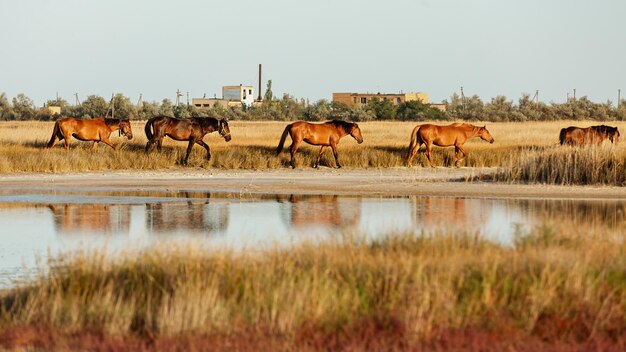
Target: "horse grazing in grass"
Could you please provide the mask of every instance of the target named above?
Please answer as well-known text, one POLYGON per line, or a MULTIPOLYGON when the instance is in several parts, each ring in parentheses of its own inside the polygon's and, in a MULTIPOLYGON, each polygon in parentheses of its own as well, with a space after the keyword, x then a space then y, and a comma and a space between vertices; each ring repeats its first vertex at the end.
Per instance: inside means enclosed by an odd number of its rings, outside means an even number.
POLYGON ((426 144, 426 149, 425 153, 431 167, 434 167, 431 158, 431 150, 433 144, 437 146, 444 147, 455 146, 455 166, 458 167, 460 162, 465 159, 468 154, 463 145, 468 139, 478 137, 493 144, 494 140, 485 126, 481 127, 465 123, 454 123, 447 126, 440 126, 429 124, 418 125, 412 131, 407 160, 408 166, 410 167, 422 144, 426 144), (459 157, 462 152, 462 158, 459 157))
POLYGON ((294 122, 286 126, 282 135, 276 151, 278 156, 281 152, 288 133, 293 142, 290 147, 291 159, 290 164, 292 168, 296 168, 295 161, 295 154, 298 148, 303 141, 312 145, 321 145, 321 149, 313 167, 317 168, 324 152, 329 145, 332 149, 337 167, 341 168, 337 149, 337 145, 342 137, 350 134, 360 144, 364 141, 359 127, 356 123, 337 120, 333 120, 322 123, 312 123, 301 121, 294 122))
POLYGON ((617 145, 620 135, 618 128, 604 125, 598 125, 584 128, 573 126, 561 129, 559 139, 561 145, 568 145, 572 146, 577 145, 584 145, 601 144, 606 138, 617 145))
POLYGON ((152 145, 157 144, 157 151, 161 151, 162 143, 163 138, 166 136, 178 141, 189 141, 183 164, 187 164, 193 145, 197 144, 205 148, 207 152, 207 160, 210 160, 211 156, 210 148, 203 140, 204 136, 209 133, 217 131, 227 142, 231 140, 231 136, 227 120, 225 119, 218 119, 210 117, 206 118, 195 117, 188 119, 181 119, 165 116, 157 116, 148 120, 145 126, 145 131, 148 141, 145 148, 145 152, 148 153, 152 145))
POLYGON ((115 146, 109 141, 110 134, 114 131, 119 130, 120 135, 125 135, 130 141, 133 137, 131 125, 128 119, 124 120, 118 119, 103 119, 101 118, 91 119, 64 118, 56 121, 53 130, 51 138, 46 148, 51 148, 56 144, 57 140, 65 140, 64 148, 67 150, 69 148, 71 136, 82 141, 93 141, 93 150, 96 150, 98 143, 102 142, 109 146, 115 150, 115 146))

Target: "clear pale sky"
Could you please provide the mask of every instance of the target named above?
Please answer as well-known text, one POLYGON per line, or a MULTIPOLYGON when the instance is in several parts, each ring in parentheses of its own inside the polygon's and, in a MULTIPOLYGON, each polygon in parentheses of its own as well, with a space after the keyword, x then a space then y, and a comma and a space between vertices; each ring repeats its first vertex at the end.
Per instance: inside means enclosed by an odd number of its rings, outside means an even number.
POLYGON ((72 103, 76 92, 83 99, 91 93, 107 97, 114 93, 123 93, 136 102, 141 92, 145 101, 174 99, 177 88, 194 97, 221 95, 221 85, 257 85, 258 64, 263 63, 263 89, 267 79, 272 79, 274 95, 287 93, 312 100, 331 99, 333 92, 380 92, 419 91, 429 93, 431 101, 439 102, 464 87, 465 95, 478 94, 485 102, 497 95, 504 95, 516 102, 523 92, 533 95, 537 89, 542 102, 562 102, 575 87, 577 97, 585 95, 597 102, 616 101, 618 88, 626 95, 626 0, 394 0, 380 1, 358 0, 323 0, 311 1, 277 0, 262 1, 240 0, 205 1, 91 0, 0 0, 0 91, 11 97, 23 92, 40 105, 57 94, 72 103))

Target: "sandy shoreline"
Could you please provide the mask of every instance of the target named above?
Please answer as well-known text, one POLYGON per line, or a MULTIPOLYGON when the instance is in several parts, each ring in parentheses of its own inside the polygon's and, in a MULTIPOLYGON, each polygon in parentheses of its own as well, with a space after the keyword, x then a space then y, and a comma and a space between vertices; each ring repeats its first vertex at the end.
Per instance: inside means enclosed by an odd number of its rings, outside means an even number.
POLYGON ((185 169, 149 171, 134 170, 79 173, 29 173, 0 175, 0 191, 12 191, 39 189, 49 189, 63 191, 78 191, 82 189, 158 190, 185 190, 219 192, 227 191, 247 193, 326 194, 397 196, 422 195, 509 198, 557 198, 580 199, 626 199, 626 187, 587 186, 526 185, 497 183, 486 181, 465 181, 478 176, 494 173, 496 168, 452 168, 340 169, 323 168, 318 170, 313 169, 225 170, 185 169))

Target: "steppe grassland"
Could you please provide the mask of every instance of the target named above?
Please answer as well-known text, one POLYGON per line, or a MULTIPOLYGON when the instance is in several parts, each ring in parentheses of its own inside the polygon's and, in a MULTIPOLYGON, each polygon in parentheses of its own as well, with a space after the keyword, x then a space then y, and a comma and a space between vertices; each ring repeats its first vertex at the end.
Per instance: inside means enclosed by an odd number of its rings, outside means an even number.
MULTIPOLYGON (((52 151, 43 148, 50 138, 53 122, 0 122, 0 172, 64 172, 118 169, 158 169, 179 167, 187 144, 166 138, 164 142, 164 152, 146 155, 142 152, 146 142, 143 120, 132 122, 134 139, 130 141, 123 140, 114 133, 110 139, 121 147, 115 153, 102 143, 95 154, 91 150, 91 143, 72 140, 70 153, 65 152, 59 142, 52 151)), ((291 142, 288 137, 283 153, 277 158, 274 152, 284 128, 289 122, 273 122, 230 121, 230 126, 233 139, 228 144, 216 133, 209 134, 204 139, 212 148, 212 161, 206 162, 204 149, 195 145, 189 162, 192 167, 235 169, 240 168, 256 169, 288 167, 288 148, 291 142)), ((492 145, 478 139, 472 139, 466 143, 469 154, 463 166, 481 167, 510 166, 515 158, 526 154, 539 152, 556 148, 560 129, 571 125, 586 126, 600 123, 591 121, 559 121, 555 122, 493 123, 474 123, 478 125, 486 125, 496 142, 492 145)), ((404 167, 410 132, 419 123, 409 122, 359 122, 365 141, 360 146, 350 137, 344 137, 339 146, 340 158, 345 167, 404 167)), ((310 167, 320 148, 302 144, 297 157, 299 167, 310 167)), ((453 148, 435 148, 433 153, 435 165, 448 166, 453 164, 453 148)), ((327 151, 322 161, 322 166, 334 166, 333 154, 327 151)), ((626 131, 626 122, 609 122, 621 130, 626 131)), ((426 165, 425 158, 421 153, 414 165, 426 165)), ((619 146, 617 150, 623 153, 623 147, 619 146)))

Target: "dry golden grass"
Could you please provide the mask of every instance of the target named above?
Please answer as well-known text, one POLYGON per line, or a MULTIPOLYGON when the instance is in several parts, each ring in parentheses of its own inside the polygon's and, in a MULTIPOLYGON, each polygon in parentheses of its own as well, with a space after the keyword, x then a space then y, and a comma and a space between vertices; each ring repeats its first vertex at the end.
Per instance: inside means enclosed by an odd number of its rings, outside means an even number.
POLYGON ((518 334, 560 341, 583 341, 619 338, 626 325, 626 254, 623 238, 589 238, 587 234, 570 229, 542 228, 517 239, 515 247, 500 246, 467 234, 443 234, 430 237, 394 236, 371 243, 347 238, 324 244, 304 244, 285 250, 275 249, 256 252, 205 251, 194 245, 175 248, 154 248, 137 255, 111 257, 105 253, 83 253, 56 258, 38 280, 0 294, 0 331, 18 326, 47 326, 58 332, 71 335, 87 329, 101 336, 142 336, 148 338, 198 336, 220 336, 236 341, 239 336, 263 332, 264 338, 296 344, 303 332, 357 339, 369 336, 350 336, 350 328, 362 321, 396 322, 382 329, 393 329, 408 344, 436 339, 445 331, 479 331, 518 334))
MULTIPOLYGON (((180 163, 185 153, 186 143, 164 139, 164 153, 153 152, 147 156, 143 152, 147 140, 143 131, 144 122, 133 122, 133 130, 135 137, 132 141, 124 141, 114 133, 112 141, 121 147, 115 152, 102 144, 94 154, 91 150, 91 143, 72 140, 70 152, 66 152, 59 144, 51 150, 44 149, 52 130, 53 122, 0 122, 0 172, 63 172, 116 169, 162 169, 183 167, 180 163)), ((233 140, 227 144, 216 132, 206 136, 205 141, 211 146, 213 159, 208 163, 205 159, 205 150, 195 145, 190 160, 190 167, 236 169, 240 168, 255 169, 288 167, 288 156, 289 137, 282 155, 276 157, 274 152, 281 134, 287 122, 256 122, 230 121, 233 140)), ((486 123, 496 141, 492 145, 478 139, 469 140, 466 144, 469 155, 463 165, 477 167, 510 166, 513 159, 557 146, 559 130, 570 125, 589 126, 599 122, 559 121, 558 122, 486 123)), ((368 122, 360 124, 365 142, 359 146, 351 137, 344 137, 338 147, 343 166, 357 168, 380 167, 404 167, 410 132, 417 123, 411 122, 368 122)), ((298 167, 310 167, 320 148, 305 145, 298 150, 297 161, 298 167)), ((434 148, 434 163, 439 166, 451 166, 453 162, 453 148, 434 148)), ((334 167, 333 153, 327 152, 322 161, 322 165, 334 167)), ((606 124, 618 126, 622 131, 626 131, 626 122, 615 123, 611 122, 606 124)), ((421 153, 416 160, 416 165, 426 165, 425 158, 421 153)), ((617 146, 617 153, 623 153, 623 146, 617 146)))

